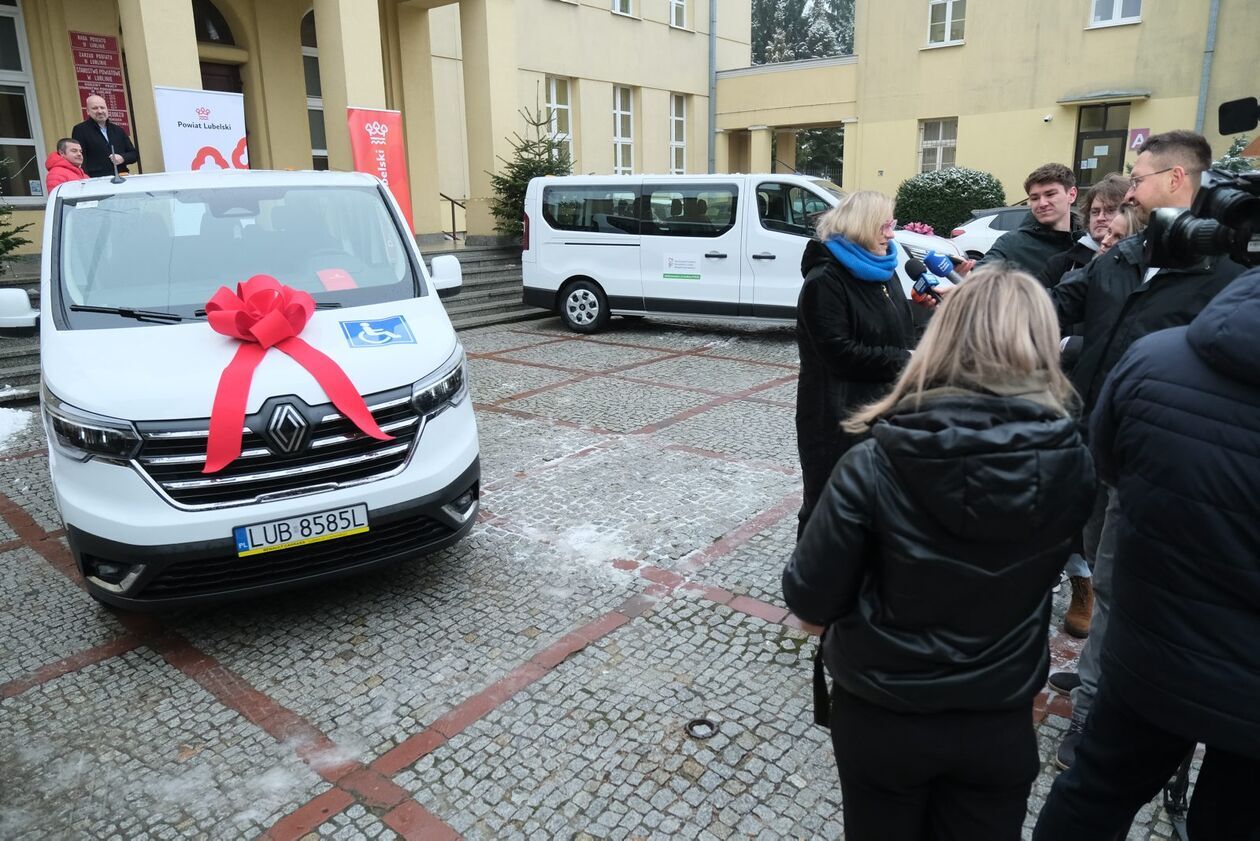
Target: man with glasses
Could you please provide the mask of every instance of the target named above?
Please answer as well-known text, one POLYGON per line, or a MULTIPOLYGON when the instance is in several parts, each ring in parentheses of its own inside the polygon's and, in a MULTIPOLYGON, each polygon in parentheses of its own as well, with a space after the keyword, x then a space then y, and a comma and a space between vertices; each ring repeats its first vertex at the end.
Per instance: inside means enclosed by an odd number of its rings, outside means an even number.
MULTIPOLYGON (((1210 300, 1244 270, 1225 256, 1207 257, 1181 268, 1150 268, 1144 263, 1142 235, 1127 238, 1080 270, 1068 273, 1049 293, 1056 306, 1062 329, 1084 322, 1084 343, 1081 356, 1070 376, 1083 401, 1082 416, 1088 418, 1098 400, 1105 378, 1134 341, 1154 331, 1188 324, 1210 300)), ((1205 138, 1194 132, 1177 130, 1151 136, 1143 146, 1133 166, 1124 201, 1135 205, 1144 223, 1154 209, 1161 207, 1189 207, 1199 187, 1201 174, 1211 166, 1211 149, 1205 138)), ((1078 662, 1079 685, 1072 689, 1073 715, 1071 726, 1057 750, 1056 763, 1062 769, 1070 767, 1098 687, 1100 660, 1110 607, 1111 583, 1119 508, 1116 491, 1109 488, 1093 569, 1094 602, 1089 635, 1078 662)), ((1061 673, 1051 676, 1062 682, 1061 673)))
POLYGON ((1032 171, 1024 182, 1031 217, 1017 229, 1003 234, 977 263, 977 267, 998 262, 1008 263, 1037 277, 1041 275, 1052 257, 1070 248, 1081 232, 1074 227, 1071 210, 1077 195, 1075 175, 1063 164, 1047 163, 1032 171))
POLYGON ((1111 173, 1089 188, 1079 206, 1086 217, 1086 229, 1070 248, 1050 258, 1038 277, 1047 288, 1055 286, 1068 271, 1084 266, 1099 253, 1102 241, 1106 235, 1111 221, 1117 213, 1126 196, 1129 186, 1129 179, 1118 173, 1111 173))

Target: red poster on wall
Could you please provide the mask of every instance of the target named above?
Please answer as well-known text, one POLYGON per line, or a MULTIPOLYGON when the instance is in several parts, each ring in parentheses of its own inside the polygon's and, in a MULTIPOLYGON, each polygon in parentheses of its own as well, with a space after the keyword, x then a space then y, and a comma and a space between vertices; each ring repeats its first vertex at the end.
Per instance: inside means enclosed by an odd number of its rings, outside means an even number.
POLYGON ((406 165, 406 155, 401 116, 399 111, 355 108, 347 108, 350 139, 355 171, 373 173, 387 186, 400 206, 410 230, 415 233, 406 165))
MULTIPOLYGON (((103 97, 110 108, 110 120, 120 126, 127 134, 131 136, 121 56, 116 37, 82 32, 70 31, 69 36, 81 108, 87 97, 95 94, 103 97)), ((84 120, 88 116, 84 108, 84 120)))

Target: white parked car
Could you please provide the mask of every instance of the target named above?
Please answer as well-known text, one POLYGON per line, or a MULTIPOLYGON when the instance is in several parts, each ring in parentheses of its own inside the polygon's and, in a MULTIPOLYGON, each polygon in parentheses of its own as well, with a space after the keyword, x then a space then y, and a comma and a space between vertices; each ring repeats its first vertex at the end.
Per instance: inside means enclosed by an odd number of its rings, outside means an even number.
MULTIPOLYGON (((821 179, 789 174, 722 174, 708 175, 535 177, 527 188, 522 262, 525 302, 557 313, 571 330, 588 333, 600 330, 612 315, 680 315, 736 319, 793 321, 802 280, 800 265, 804 247, 813 232, 810 218, 837 204, 844 195, 836 185, 821 179)), ((894 237, 910 257, 921 257, 929 250, 959 256, 955 245, 943 238, 898 231, 894 237)), ((913 282, 900 264, 896 270, 908 295, 913 282)))
POLYGON ((1000 236, 1023 225, 1031 215, 1028 206, 1017 206, 1000 208, 976 210, 972 212, 972 218, 951 232, 951 241, 963 255, 971 259, 977 259, 983 256, 1000 236))
MULTIPOLYGON (((93 597, 122 608, 153 608, 259 593, 353 573, 448 546, 470 531, 478 509, 479 447, 461 348, 438 296, 459 289, 462 272, 453 256, 436 256, 430 278, 396 202, 376 178, 356 173, 230 172, 136 175, 117 185, 104 178, 62 184, 50 195, 44 228, 40 322, 42 404, 55 497, 75 561, 93 597), (206 473, 212 411, 221 410, 220 377, 247 343, 212 330, 205 313, 212 294, 262 273, 313 297, 315 308, 299 336, 349 378, 341 397, 370 412, 371 423, 343 412, 311 371, 320 366, 273 346, 262 354, 243 401, 244 422, 215 440, 239 442, 240 454, 216 471, 206 473), (374 421, 388 441, 361 432, 374 421)), ((0 298, 0 315, 12 326, 21 302, 0 298)), ((271 306, 261 294, 235 323, 271 306)))

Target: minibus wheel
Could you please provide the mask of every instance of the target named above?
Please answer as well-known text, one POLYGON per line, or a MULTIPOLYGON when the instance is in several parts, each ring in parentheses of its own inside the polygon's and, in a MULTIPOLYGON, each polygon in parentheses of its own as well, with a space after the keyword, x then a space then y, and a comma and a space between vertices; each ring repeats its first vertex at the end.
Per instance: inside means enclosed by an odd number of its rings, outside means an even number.
POLYGON ((566 285, 560 300, 559 315, 568 328, 576 332, 588 334, 597 332, 605 326, 609 319, 609 314, 606 296, 598 284, 589 280, 579 280, 566 285))

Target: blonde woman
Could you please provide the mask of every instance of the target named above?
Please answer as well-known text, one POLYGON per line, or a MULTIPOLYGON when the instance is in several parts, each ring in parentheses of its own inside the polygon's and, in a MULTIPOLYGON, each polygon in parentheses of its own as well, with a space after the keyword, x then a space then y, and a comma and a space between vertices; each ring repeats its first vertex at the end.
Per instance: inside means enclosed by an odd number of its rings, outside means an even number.
POLYGON ((1047 677, 1051 589, 1094 502, 1094 464, 1069 412, 1075 396, 1058 363, 1058 320, 1041 284, 1023 272, 994 266, 974 272, 940 307, 909 363, 888 395, 854 413, 843 425, 850 434, 871 433, 840 460, 782 577, 786 603, 803 620, 824 626, 823 659, 834 683, 829 722, 843 796, 847 841, 958 838, 1000 841, 1020 839, 1028 793, 1040 766, 1032 722, 1032 701, 1047 677))
POLYGON ((1109 223, 1108 229, 1101 242, 1100 253, 1105 253, 1121 240, 1143 231, 1144 227, 1136 209, 1131 205, 1123 205, 1109 223))
POLYGON ((804 500, 799 515, 798 536, 804 528, 835 463, 862 436, 842 431, 839 424, 851 410, 884 395, 909 358, 914 332, 909 304, 894 272, 900 256, 893 240, 895 224, 892 199, 874 191, 853 192, 819 219, 816 228, 817 238, 808 242, 802 260, 803 283, 797 306, 797 336, 800 364, 796 411, 798 450, 803 472, 804 500))

